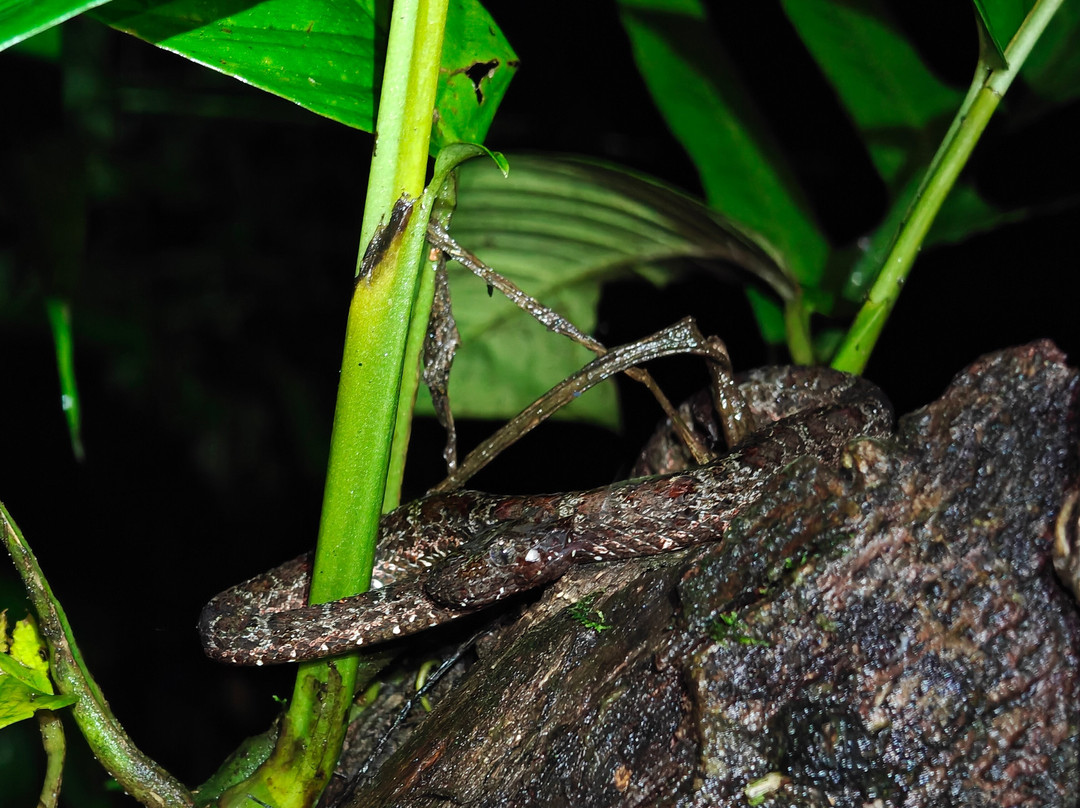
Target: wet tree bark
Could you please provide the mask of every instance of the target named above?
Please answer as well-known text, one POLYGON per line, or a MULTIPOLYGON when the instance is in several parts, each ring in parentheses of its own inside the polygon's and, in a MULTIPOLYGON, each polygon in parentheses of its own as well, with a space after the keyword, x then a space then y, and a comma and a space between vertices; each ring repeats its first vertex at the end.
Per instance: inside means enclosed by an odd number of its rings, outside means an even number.
POLYGON ((467 674, 377 773, 345 801, 349 808, 364 806, 906 806, 1071 806, 1077 803, 1080 708, 1077 675, 1080 628, 1075 602, 1055 577, 1051 561, 1055 517, 1077 485, 1076 374, 1053 345, 1043 342, 986 356, 958 375, 941 399, 901 419, 893 438, 853 443, 836 468, 806 459, 785 469, 721 542, 666 556, 579 567, 558 582, 486 648, 467 674))

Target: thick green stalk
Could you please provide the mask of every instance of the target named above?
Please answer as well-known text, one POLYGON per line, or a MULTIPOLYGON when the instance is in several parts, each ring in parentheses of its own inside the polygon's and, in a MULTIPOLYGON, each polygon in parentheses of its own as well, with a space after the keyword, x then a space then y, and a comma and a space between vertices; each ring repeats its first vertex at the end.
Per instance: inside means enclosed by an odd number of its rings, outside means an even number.
POLYGON ((854 373, 862 372, 934 219, 999 103, 1062 0, 1038 0, 1005 51, 1007 66, 988 71, 981 61, 972 88, 933 160, 922 185, 884 261, 878 276, 832 362, 834 368, 854 373))
MULTIPOLYGON (((323 602, 365 591, 369 584, 403 367, 415 367, 415 356, 406 364, 405 351, 430 205, 421 206, 446 12, 447 0, 399 0, 394 4, 362 234, 362 247, 353 299, 350 307, 310 597, 312 602, 323 602), (374 238, 380 247, 374 253, 367 248, 374 238)), ((341 747, 347 711, 360 676, 360 659, 355 656, 302 664, 276 750, 253 778, 229 790, 221 804, 241 804, 251 796, 279 808, 301 808, 314 803, 332 771, 341 747)))

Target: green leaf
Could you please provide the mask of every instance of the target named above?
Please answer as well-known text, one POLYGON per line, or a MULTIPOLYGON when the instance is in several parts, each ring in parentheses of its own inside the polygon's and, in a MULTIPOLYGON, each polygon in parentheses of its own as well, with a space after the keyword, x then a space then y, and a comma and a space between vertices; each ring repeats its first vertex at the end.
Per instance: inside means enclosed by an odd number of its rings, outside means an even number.
POLYGON ((470 160, 480 157, 486 157, 490 158, 505 178, 509 173, 509 162, 503 154, 496 152, 476 143, 458 142, 449 145, 440 150, 436 158, 431 181, 425 192, 439 195, 451 172, 470 160))
POLYGON ((4 652, 0 654, 0 674, 13 677, 34 690, 51 695, 54 691, 48 676, 47 649, 32 618, 28 617, 17 622, 9 640, 6 634, 6 614, 0 626, 5 632, 4 652))
POLYGON ((0 0, 0 51, 6 48, 63 22, 83 12, 109 2, 109 0, 0 0))
POLYGON ((762 294, 754 288, 747 288, 747 297, 763 338, 767 344, 783 344, 786 334, 784 308, 773 299, 762 294))
POLYGON ((79 394, 75 376, 74 359, 74 342, 72 334, 70 306, 69 301, 50 298, 45 303, 54 341, 61 394, 61 406, 67 422, 73 454, 77 460, 83 460, 85 455, 81 435, 81 411, 79 394))
POLYGON ((55 62, 59 59, 61 51, 61 27, 54 26, 12 45, 13 51, 42 61, 55 62))
POLYGON ((267 0, 250 4, 215 0, 118 0, 93 15, 106 24, 203 65, 283 97, 320 114, 366 130, 372 130, 375 90, 376 44, 386 41, 385 21, 376 21, 374 0, 267 0))
POLYGON ((6 653, 0 653, 0 728, 12 723, 32 717, 38 709, 58 709, 75 702, 74 696, 54 695, 52 684, 48 676, 48 666, 45 644, 32 618, 28 617, 17 623, 8 642, 6 632, 6 616, 0 614, 0 631, 4 635, 0 647, 8 647, 6 653))
POLYGON ((462 0, 452 0, 449 8, 443 48, 441 73, 436 103, 439 119, 433 129, 431 149, 433 153, 446 145, 456 142, 483 143, 495 113, 517 69, 517 57, 507 41, 487 12, 479 3, 462 0))
MULTIPOLYGON (((224 0, 117 0, 93 16, 105 23, 210 68, 287 99, 313 112, 365 131, 373 131, 387 33, 384 4, 369 0, 265 0, 247 5, 224 0)), ((516 57, 489 14, 474 0, 454 0, 450 3, 447 42, 440 73, 439 104, 431 148, 455 140, 482 140, 516 67, 516 57), (476 76, 476 85, 468 72, 477 63, 492 63, 491 75, 476 76)))
MULTIPOLYGON (((862 300, 875 279, 919 185, 918 176, 910 171, 928 161, 917 144, 936 137, 936 115, 951 105, 962 109, 959 93, 941 87, 921 63, 913 49, 885 23, 889 22, 877 3, 866 0, 845 4, 824 3, 819 0, 785 0, 785 7, 858 124, 889 185, 892 197, 885 219, 863 245, 862 253, 849 271, 841 296, 850 303, 862 300), (909 168, 891 173, 879 159, 897 145, 902 147, 895 156, 909 168), (860 55, 853 61, 844 57, 847 52, 860 55), (887 133, 884 144, 878 141, 882 132, 887 133), (876 59, 874 54, 883 54, 888 58, 876 59)), ((926 245, 961 241, 973 234, 1034 215, 1033 209, 1005 210, 983 199, 972 185, 960 182, 945 200, 926 241, 926 245)), ((983 4, 993 27, 1012 36, 1032 2, 983 4)), ((983 30, 983 59, 1005 63, 994 56, 995 45, 983 30)), ((1076 26, 1074 21, 1057 17, 1048 32, 1076 26)))
MULTIPOLYGON (((684 258, 721 268, 723 262, 734 262, 768 294, 787 301, 795 294, 795 284, 754 240, 697 201, 655 181, 617 169, 585 161, 511 155, 508 179, 489 161, 473 160, 460 168, 457 207, 450 230, 457 241, 544 304, 554 308, 587 333, 594 329, 601 282, 636 272, 654 280, 671 277, 669 263, 684 258)), ((455 414, 463 417, 502 418, 510 417, 593 358, 589 352, 564 339, 554 337, 505 299, 489 296, 485 284, 454 263, 450 267, 454 314, 463 340, 450 381, 450 396, 455 414)), ((618 423, 612 386, 604 385, 575 402, 564 416, 611 425, 618 423)), ((417 402, 421 412, 432 413, 429 399, 417 402)))
MULTIPOLYGON (((276 722, 263 732, 244 739, 234 751, 227 757, 213 774, 196 789, 197 799, 196 806, 213 806, 219 804, 215 801, 227 790, 251 776, 272 752, 280 731, 280 722, 276 722)), ((253 802, 252 808, 258 804, 253 802)))
POLYGON ((51 672, 61 689, 75 698, 72 716, 97 759, 128 793, 144 803, 152 799, 155 804, 191 805, 191 795, 184 786, 136 748, 112 714, 97 685, 89 675, 65 614, 19 528, 0 500, 0 535, 47 635, 56 639, 50 654, 51 672))
POLYGON ((48 670, 47 649, 44 641, 37 629, 35 621, 30 616, 18 621, 13 631, 8 654, 16 661, 29 670, 46 678, 36 680, 36 685, 40 689, 51 693, 52 689, 47 677, 48 670))
MULTIPOLYGON (((484 283, 454 264, 449 272, 454 306, 463 345, 456 358, 448 389, 455 417, 499 419, 512 416, 548 390, 552 386, 587 363, 594 355, 567 340, 553 337, 503 297, 488 297, 484 283)), ((584 330, 591 331, 595 324, 595 311, 599 301, 598 285, 568 279, 564 286, 531 274, 527 269, 507 269, 508 262, 500 250, 486 249, 480 252, 500 271, 584 330)), ((604 383, 560 412, 559 417, 590 421, 616 427, 619 422, 614 387, 604 383)), ((418 396, 416 413, 434 415, 434 410, 425 387, 418 396)))
POLYGON ((69 705, 75 701, 74 697, 52 695, 38 691, 9 675, 0 675, 0 729, 16 722, 30 718, 40 709, 56 710, 69 705))
POLYGON ((830 0, 783 0, 786 13, 859 130, 877 170, 894 195, 907 180, 925 167, 963 96, 937 79, 922 61, 912 44, 905 39, 880 2, 873 0, 856 0, 841 3, 830 0))
POLYGON ((1005 49, 1034 4, 1034 0, 972 0, 979 26, 980 35, 983 39, 984 53, 994 53, 993 67, 1006 66, 1005 49))
POLYGON ((1021 76, 1028 85, 1045 100, 1055 102, 1071 100, 1080 94, 1080 3, 1066 2, 1058 9, 1051 23, 1045 30, 1021 69, 1021 76))
POLYGON ((808 209, 800 189, 747 96, 731 63, 711 34, 701 4, 695 0, 621 0, 621 20, 630 39, 636 63, 655 102, 668 125, 697 166, 709 205, 739 224, 760 234, 773 246, 783 262, 803 284, 816 285, 824 268, 829 246, 808 209))

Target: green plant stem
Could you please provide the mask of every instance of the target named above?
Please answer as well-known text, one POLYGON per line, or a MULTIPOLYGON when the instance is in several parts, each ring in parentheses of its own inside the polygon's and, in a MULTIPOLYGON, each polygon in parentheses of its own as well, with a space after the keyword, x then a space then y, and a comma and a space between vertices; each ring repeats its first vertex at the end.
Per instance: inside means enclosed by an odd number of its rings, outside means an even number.
POLYGON ((430 135, 448 0, 398 0, 394 5, 377 124, 375 149, 373 154, 361 232, 361 245, 357 262, 357 275, 365 251, 380 223, 384 222, 394 202, 404 193, 418 199, 423 189, 430 142, 430 135))
POLYGON ((192 804, 192 796, 184 786, 137 748, 116 719, 84 663, 63 609, 56 599, 29 546, 4 506, 0 502, 0 531, 37 614, 42 635, 46 638, 50 651, 50 672, 61 694, 74 695, 77 700, 72 707, 72 715, 95 756, 103 766, 132 797, 150 808, 186 808, 192 804))
POLYGON ((434 269, 428 265, 420 275, 416 301, 409 329, 395 424, 384 493, 383 512, 392 510, 399 502, 406 461, 406 454, 411 433, 413 411, 420 381, 419 358, 422 352, 434 293, 434 269))
MULTIPOLYGON (((383 511, 392 510, 399 502, 408 444, 411 431, 412 417, 420 381, 419 360, 425 344, 434 296, 436 264, 439 258, 428 255, 419 280, 416 304, 413 309, 406 349, 406 357, 399 395, 399 402, 384 497, 383 511)), ((430 217, 444 227, 448 226, 456 201, 456 177, 454 173, 459 160, 468 160, 468 156, 486 152, 483 148, 464 144, 453 144, 442 151, 437 161, 431 185, 425 193, 424 204, 432 209, 430 217)))
POLYGON ((983 131, 1034 45, 1063 0, 1038 0, 1005 51, 1007 65, 990 71, 981 60, 970 91, 940 147, 884 260, 879 274, 832 362, 834 368, 853 373, 861 373, 899 295, 921 246, 941 206, 971 154, 983 131))
POLYGON ((57 808, 62 782, 63 768, 66 752, 66 743, 62 721, 56 713, 50 710, 41 710, 36 713, 46 756, 46 770, 39 802, 39 808, 57 808))
MULTIPOLYGON (((424 185, 447 0, 398 0, 393 7, 373 158, 365 208, 358 278, 349 312, 310 596, 311 603, 325 602, 365 591, 369 584, 403 369, 416 366, 416 357, 406 361, 405 350, 430 205, 415 205, 402 232, 383 231, 381 258, 365 266, 367 246, 391 220, 391 209, 398 203, 420 200, 424 185)), ((334 769, 345 730, 345 717, 362 673, 358 655, 302 664, 276 749, 254 776, 224 794, 221 804, 239 804, 251 795, 278 808, 301 808, 314 803, 334 769)))
POLYGON ((810 332, 809 314, 800 296, 784 302, 784 317, 786 340, 790 355, 794 364, 807 365, 812 364, 814 359, 811 333, 810 332))

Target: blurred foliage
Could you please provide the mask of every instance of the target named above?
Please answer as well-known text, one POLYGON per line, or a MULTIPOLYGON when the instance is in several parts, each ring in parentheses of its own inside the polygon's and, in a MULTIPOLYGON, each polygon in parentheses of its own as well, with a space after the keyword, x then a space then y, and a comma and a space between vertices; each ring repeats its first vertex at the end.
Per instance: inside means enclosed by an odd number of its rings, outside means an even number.
MULTIPOLYGON (((781 17, 795 36, 773 58, 783 90, 814 86, 815 99, 831 98, 851 126, 852 159, 868 161, 885 196, 884 210, 872 227, 839 239, 827 227, 832 215, 818 191, 806 185, 807 167, 800 164, 798 138, 778 127, 786 122, 762 111, 756 92, 762 65, 745 62, 724 22, 729 17, 697 0, 624 0, 618 8, 635 63, 660 113, 695 167, 707 204, 774 259, 781 272, 798 282, 755 286, 750 295, 763 336, 773 344, 792 339, 791 324, 814 317, 817 360, 825 361, 873 280, 919 180, 964 93, 941 79, 913 34, 914 17, 898 19, 896 6, 880 0, 785 0, 781 17)), ((189 0, 160 0, 146 7, 119 0, 95 12, 97 18, 203 63, 218 51, 232 55, 214 68, 269 89, 352 125, 370 126, 371 112, 356 109, 377 85, 364 83, 373 73, 381 23, 376 4, 363 5, 364 24, 332 0, 311 0, 311 6, 268 0, 210 24, 205 8, 197 15, 189 0), (347 71, 369 91, 351 94, 295 78, 313 73, 312 59, 347 71), (246 39, 273 28, 277 57, 252 61, 245 54, 265 51, 246 39), (310 39, 313 54, 298 45, 310 39), (308 18, 321 20, 311 31, 308 18)), ((638 231, 617 250, 644 249, 643 260, 627 261, 587 246, 574 231, 541 233, 515 222, 503 233, 482 193, 462 193, 454 232, 498 269, 563 310, 582 328, 593 329, 602 283, 652 268, 645 276, 663 284, 684 259, 704 263, 692 238, 657 262, 638 231)), ((191 113, 230 118, 260 116, 258 97, 123 85, 107 89, 87 59, 81 65, 69 53, 64 55, 65 116, 80 119, 84 136, 78 144, 63 141, 46 149, 30 173, 40 177, 52 170, 62 181, 25 184, 52 189, 35 220, 69 234, 81 233, 86 185, 110 183, 96 144, 109 143, 110 92, 130 108, 161 115, 191 113), (83 169, 54 160, 55 154, 86 163, 83 169)), ((460 417, 508 417, 586 360, 581 350, 547 337, 476 292, 483 287, 460 276, 454 280, 455 311, 467 335, 451 390, 460 417), (519 357, 525 352, 532 358, 525 375, 519 357)), ((929 243, 956 242, 999 225, 1058 208, 1068 199, 1043 199, 1039 205, 1004 206, 986 196, 969 173, 946 203, 929 243)), ((1080 16, 1067 5, 1023 73, 1033 89, 1057 81, 1057 93, 1024 96, 1022 115, 1029 123, 1075 97, 1078 81, 1063 81, 1080 16)), ((648 190, 650 180, 608 170, 604 176, 549 184, 542 200, 512 168, 500 201, 506 208, 538 213, 548 201, 569 211, 582 194, 610 195, 617 186, 648 190)), ((517 60, 496 28, 487 63, 461 91, 480 106, 461 111, 466 127, 450 126, 456 136, 481 136, 517 60)), ((81 239, 53 237, 40 231, 35 244, 72 244, 66 255, 50 255, 46 263, 58 280, 45 288, 63 306, 81 239)), ((1022 18, 1016 3, 978 3, 982 25, 1004 44, 1022 18)), ((614 426, 618 421, 610 387, 577 403, 568 416, 614 426)), ((483 28, 487 12, 464 0, 452 8, 458 31, 483 28)), ((966 25, 941 28, 942 39, 974 41, 973 14, 966 25)), ((635 189, 650 215, 664 216, 663 202, 635 189)), ((487 168, 478 164, 465 167, 465 185, 487 168)), ((816 124, 811 108, 792 113, 816 124)), ((75 373, 61 363, 61 378, 71 380, 75 373)), ((443 59, 449 64, 467 50, 463 48, 443 59)), ((465 77, 463 64, 446 74, 465 77)), ((56 331, 58 347, 67 343, 63 332, 56 331)))

